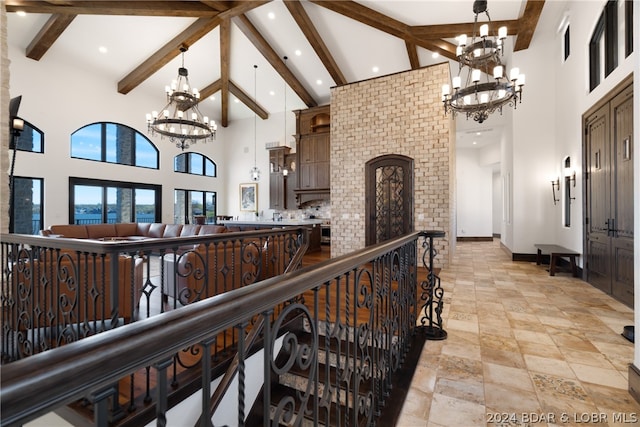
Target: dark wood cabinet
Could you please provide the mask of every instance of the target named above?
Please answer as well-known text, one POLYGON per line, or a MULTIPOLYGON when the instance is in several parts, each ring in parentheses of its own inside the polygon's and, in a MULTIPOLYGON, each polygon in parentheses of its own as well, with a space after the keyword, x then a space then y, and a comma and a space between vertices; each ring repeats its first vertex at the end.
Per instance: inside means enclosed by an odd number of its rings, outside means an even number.
POLYGON ((279 210, 295 209, 297 207, 296 200, 296 195, 294 191, 297 184, 296 161, 296 154, 289 154, 290 147, 283 146, 269 149, 270 167, 269 181, 270 199, 270 209, 279 210))
POLYGON ((299 204, 312 200, 323 199, 328 200, 330 191, 330 108, 329 105, 296 111, 296 152, 298 160, 297 183, 296 193, 299 204))

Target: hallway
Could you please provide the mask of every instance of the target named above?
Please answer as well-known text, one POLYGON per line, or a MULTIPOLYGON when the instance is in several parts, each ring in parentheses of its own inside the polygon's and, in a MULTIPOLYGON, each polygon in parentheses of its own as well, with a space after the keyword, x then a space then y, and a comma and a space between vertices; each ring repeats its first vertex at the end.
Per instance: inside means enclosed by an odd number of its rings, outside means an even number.
POLYGON ((445 292, 444 327, 448 334, 447 340, 426 342, 397 426, 457 426, 640 425, 640 406, 627 391, 628 366, 633 360, 633 344, 621 336, 624 325, 633 325, 633 311, 590 285, 563 272, 551 278, 543 266, 522 262, 512 262, 497 240, 490 242, 458 242, 455 256, 451 266, 440 273, 445 292))

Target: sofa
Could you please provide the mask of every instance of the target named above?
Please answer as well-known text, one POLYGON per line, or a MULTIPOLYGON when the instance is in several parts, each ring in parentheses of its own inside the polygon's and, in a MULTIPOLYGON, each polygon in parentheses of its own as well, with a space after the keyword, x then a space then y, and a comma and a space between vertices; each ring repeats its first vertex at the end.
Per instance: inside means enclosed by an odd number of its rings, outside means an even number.
POLYGON ((100 224, 74 224, 52 225, 47 229, 39 233, 44 236, 53 236, 69 238, 108 240, 122 238, 162 238, 217 234, 222 233, 227 231, 226 227, 220 225, 204 224, 206 225, 189 224, 139 223, 121 223, 109 224, 104 223, 100 224))
MULTIPOLYGON (((238 232, 234 238, 214 242, 179 246, 175 251, 163 250, 163 284, 162 289, 163 297, 170 296, 176 299, 183 305, 284 273, 292 254, 284 254, 284 236, 257 237, 259 236, 241 237, 242 232, 238 232)), ((143 223, 118 223, 114 224, 53 225, 40 233, 44 236, 55 236, 69 238, 105 240, 159 238, 212 235, 234 231, 222 225, 143 223)))

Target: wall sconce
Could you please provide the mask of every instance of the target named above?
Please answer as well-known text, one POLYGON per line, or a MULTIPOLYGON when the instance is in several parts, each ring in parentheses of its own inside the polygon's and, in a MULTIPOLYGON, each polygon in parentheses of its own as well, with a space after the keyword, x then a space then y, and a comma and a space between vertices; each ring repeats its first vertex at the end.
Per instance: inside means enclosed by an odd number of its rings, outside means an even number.
POLYGON ((287 168, 283 168, 282 172, 284 177, 287 177, 288 175, 288 170, 287 168))
POLYGON ((559 177, 554 180, 551 180, 553 197, 554 206, 560 200, 556 198, 556 189, 559 193, 560 188, 560 184, 559 177))
POLYGON ((576 185, 576 173, 577 172, 573 171, 569 178, 569 182, 570 180, 573 184, 573 187, 577 186, 576 185))

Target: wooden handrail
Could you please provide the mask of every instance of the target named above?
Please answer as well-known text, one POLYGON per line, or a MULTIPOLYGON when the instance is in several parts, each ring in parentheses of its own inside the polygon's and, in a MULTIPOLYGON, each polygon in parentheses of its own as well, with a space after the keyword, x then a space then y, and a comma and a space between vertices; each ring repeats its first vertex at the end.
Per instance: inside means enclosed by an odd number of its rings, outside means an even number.
POLYGON ((71 343, 0 367, 0 375, 2 379, 1 422, 3 426, 20 425, 115 383, 121 378, 134 372, 141 367, 157 364, 170 358, 182 349, 196 342, 201 342, 256 315, 263 313, 282 302, 290 300, 359 266, 416 240, 424 232, 414 232, 404 236, 347 254, 321 263, 208 298, 176 310, 170 311, 71 343))

